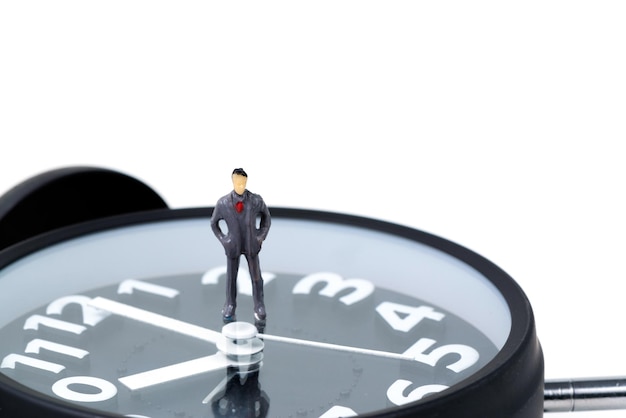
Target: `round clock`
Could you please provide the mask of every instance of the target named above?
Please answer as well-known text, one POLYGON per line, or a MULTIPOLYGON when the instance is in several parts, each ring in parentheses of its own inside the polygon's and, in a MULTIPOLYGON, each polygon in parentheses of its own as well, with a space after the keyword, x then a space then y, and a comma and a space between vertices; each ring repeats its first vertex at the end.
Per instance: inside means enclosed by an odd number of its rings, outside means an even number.
POLYGON ((270 207, 273 224, 260 256, 263 275, 267 320, 255 324, 251 283, 246 268, 239 268, 237 322, 224 324, 221 313, 225 295, 226 273, 224 250, 210 229, 211 208, 174 210, 155 207, 123 214, 111 213, 70 222, 7 247, 0 254, 0 416, 15 417, 333 417, 539 417, 543 415, 543 359, 529 302, 514 281, 493 263, 467 249, 439 237, 394 224, 341 214, 270 207))

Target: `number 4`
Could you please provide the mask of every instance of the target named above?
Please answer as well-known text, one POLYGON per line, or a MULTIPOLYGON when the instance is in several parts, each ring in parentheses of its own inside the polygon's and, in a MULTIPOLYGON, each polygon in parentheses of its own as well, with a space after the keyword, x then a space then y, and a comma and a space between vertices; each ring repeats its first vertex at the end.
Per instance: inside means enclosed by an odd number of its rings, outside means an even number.
POLYGON ((387 323, 395 330, 404 332, 408 332, 425 319, 430 319, 435 321, 439 321, 445 317, 444 313, 436 312, 432 307, 424 306, 415 307, 389 302, 383 302, 377 306, 376 310, 387 323), (404 314, 406 316, 400 316, 400 314, 404 314))

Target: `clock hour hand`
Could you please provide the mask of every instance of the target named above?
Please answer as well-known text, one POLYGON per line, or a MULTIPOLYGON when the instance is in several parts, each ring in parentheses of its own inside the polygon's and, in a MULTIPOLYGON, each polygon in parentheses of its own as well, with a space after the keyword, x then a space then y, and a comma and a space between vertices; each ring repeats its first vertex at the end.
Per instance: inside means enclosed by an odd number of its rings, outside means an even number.
POLYGON ((163 367, 123 377, 118 380, 132 391, 137 390, 228 367, 236 367, 243 373, 249 370, 255 370, 259 365, 262 358, 263 343, 256 336, 256 329, 253 325, 245 323, 231 323, 224 326, 221 333, 186 322, 104 298, 96 297, 89 302, 92 307, 171 331, 214 343, 220 351, 216 354, 163 367))
POLYGON ((142 389, 161 384, 225 368, 236 365, 236 362, 230 360, 222 353, 216 353, 216 354, 155 369, 123 377, 118 380, 131 391, 142 389))
POLYGON ((226 325, 222 328, 221 339, 216 345, 219 351, 217 354, 167 366, 120 378, 119 381, 131 390, 141 389, 224 368, 231 368, 230 373, 236 372, 243 380, 251 372, 257 371, 261 365, 264 343, 256 337, 257 331, 253 325, 239 322, 235 322, 226 325))

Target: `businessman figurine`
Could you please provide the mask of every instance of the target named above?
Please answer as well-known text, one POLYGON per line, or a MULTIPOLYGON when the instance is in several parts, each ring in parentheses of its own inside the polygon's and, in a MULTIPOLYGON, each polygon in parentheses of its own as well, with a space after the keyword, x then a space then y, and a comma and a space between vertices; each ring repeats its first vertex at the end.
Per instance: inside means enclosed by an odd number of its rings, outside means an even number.
POLYGON ((246 258, 252 282, 254 306, 254 314, 257 321, 263 322, 266 318, 266 312, 264 303, 263 284, 258 256, 261 246, 267 235, 271 224, 271 220, 269 211, 261 196, 250 192, 246 189, 247 175, 243 169, 237 168, 232 172, 233 191, 219 199, 215 207, 211 220, 211 227, 216 236, 224 247, 227 259, 227 275, 226 300, 222 313, 224 322, 231 322, 236 320, 235 314, 237 291, 237 278, 240 256, 244 254, 246 258), (227 228, 227 232, 222 231, 219 224, 223 220, 227 228), (257 229, 257 217, 260 217, 260 224, 257 229))

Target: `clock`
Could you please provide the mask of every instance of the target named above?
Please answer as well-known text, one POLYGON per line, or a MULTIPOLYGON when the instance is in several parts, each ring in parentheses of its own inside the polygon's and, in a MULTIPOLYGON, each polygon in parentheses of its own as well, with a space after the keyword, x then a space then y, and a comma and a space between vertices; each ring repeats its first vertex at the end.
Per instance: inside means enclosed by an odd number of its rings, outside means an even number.
POLYGON ((389 417, 539 417, 543 415, 543 357, 536 334, 531 306, 519 286, 503 271, 482 256, 442 238, 396 224, 343 214, 270 207, 273 225, 260 255, 268 320, 255 324, 251 284, 245 267, 238 270, 238 322, 224 324, 221 313, 225 294, 226 272, 224 251, 209 227, 212 208, 172 210, 149 187, 135 179, 107 170, 83 168, 49 173, 11 191, 0 202, 0 214, 11 214, 15 224, 27 224, 34 213, 18 211, 20 202, 29 200, 43 217, 53 194, 37 193, 41 190, 64 190, 66 206, 74 207, 85 188, 94 197, 75 220, 61 208, 43 225, 33 218, 33 232, 7 243, 0 254, 0 415, 4 417, 300 417, 325 418, 354 416, 389 417), (121 210, 115 190, 123 190, 131 189, 121 210), (101 210, 102 200, 114 202, 115 209, 101 210), (107 186, 109 176, 117 181, 115 189, 107 186), (88 181, 96 174, 103 177, 99 183, 88 181))

